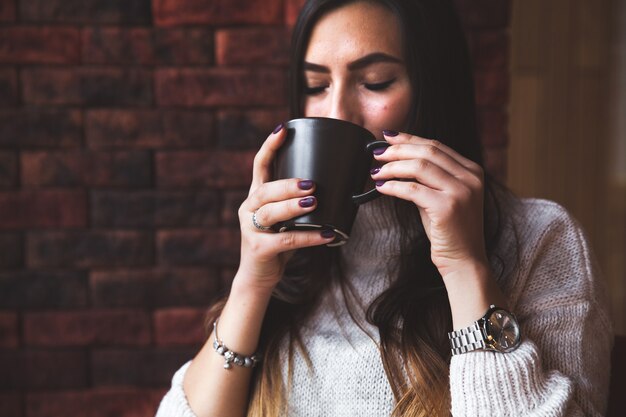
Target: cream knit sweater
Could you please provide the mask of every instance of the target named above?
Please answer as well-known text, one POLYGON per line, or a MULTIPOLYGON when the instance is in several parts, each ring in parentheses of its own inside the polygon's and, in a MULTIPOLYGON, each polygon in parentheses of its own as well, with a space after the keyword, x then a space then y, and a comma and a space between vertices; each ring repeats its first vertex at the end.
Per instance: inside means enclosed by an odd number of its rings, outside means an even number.
MULTIPOLYGON (((605 410, 608 390, 610 350, 613 338, 606 298, 589 247, 579 226, 562 207, 552 202, 537 200, 515 200, 506 198, 508 219, 503 226, 502 237, 492 263, 498 282, 522 325, 523 343, 516 351, 506 354, 480 351, 454 356, 450 365, 452 416, 602 416, 605 410)), ((367 333, 363 332, 347 315, 339 290, 333 287, 302 332, 313 365, 310 369, 301 356, 296 355, 287 416, 315 416, 389 416, 393 408, 394 399, 383 369, 377 344, 378 340, 376 329, 365 323, 363 311, 357 312, 357 318, 367 333)), ((382 214, 389 209, 390 198, 383 197, 360 208, 350 241, 340 249, 346 265, 345 273, 366 306, 388 285, 390 279, 386 261, 397 252, 397 226, 388 222, 382 214)), ((173 377, 172 386, 159 407, 156 417, 195 417, 187 402, 182 386, 187 363, 173 377)))

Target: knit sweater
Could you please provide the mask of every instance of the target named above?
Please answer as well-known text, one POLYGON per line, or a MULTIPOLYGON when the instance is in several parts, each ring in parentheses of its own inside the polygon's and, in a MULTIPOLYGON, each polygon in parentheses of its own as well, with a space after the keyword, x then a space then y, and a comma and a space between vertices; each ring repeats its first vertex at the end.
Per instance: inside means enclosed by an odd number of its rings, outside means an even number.
MULTIPOLYGON (((479 351, 453 356, 450 365, 451 412, 454 417, 502 416, 601 416, 605 412, 609 379, 609 361, 613 335, 608 313, 608 303, 589 246, 579 225, 561 206, 545 200, 520 200, 507 197, 501 236, 491 260, 492 268, 500 286, 520 324, 523 340, 519 348, 507 354, 479 351)), ((356 309, 358 325, 350 318, 338 287, 329 290, 303 330, 303 339, 312 363, 311 368, 297 351, 294 359, 293 379, 288 400, 288 416, 389 416, 394 406, 394 398, 381 361, 376 328, 365 323, 363 309, 356 309)), ((345 266, 344 273, 365 307, 390 284, 391 277, 387 261, 398 253, 398 227, 383 214, 390 208, 391 198, 383 197, 360 208, 349 242, 340 249, 345 266)), ((182 385, 188 362, 173 377, 171 389, 162 400, 156 417, 195 417, 187 402, 182 385)), ((285 365, 282 377, 287 380, 285 365)))

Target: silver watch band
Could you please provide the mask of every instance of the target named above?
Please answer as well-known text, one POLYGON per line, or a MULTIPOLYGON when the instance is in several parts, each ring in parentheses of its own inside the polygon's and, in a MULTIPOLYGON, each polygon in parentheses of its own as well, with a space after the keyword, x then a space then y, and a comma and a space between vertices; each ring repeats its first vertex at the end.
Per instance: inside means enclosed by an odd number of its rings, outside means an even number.
POLYGON ((484 349, 486 345, 485 340, 485 336, 483 333, 478 321, 476 321, 471 325, 462 329, 448 333, 452 350, 452 354, 456 355, 480 349, 484 349))

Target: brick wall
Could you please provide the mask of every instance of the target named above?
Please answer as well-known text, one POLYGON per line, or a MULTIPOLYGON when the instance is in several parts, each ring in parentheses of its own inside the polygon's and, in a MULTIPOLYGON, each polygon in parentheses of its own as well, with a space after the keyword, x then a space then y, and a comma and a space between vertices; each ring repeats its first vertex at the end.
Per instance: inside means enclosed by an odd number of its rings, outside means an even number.
MULTIPOLYGON (((108 0, 0 0, 0 417, 117 416, 152 416, 174 370, 194 354, 203 340, 202 318, 205 307, 221 289, 227 288, 238 259, 237 208, 246 193, 254 151, 274 126, 287 117, 285 84, 288 49, 287 25, 292 24, 302 0, 108 0)), ((507 136, 509 0, 458 0, 475 61, 480 123, 490 172, 503 177, 507 136)))

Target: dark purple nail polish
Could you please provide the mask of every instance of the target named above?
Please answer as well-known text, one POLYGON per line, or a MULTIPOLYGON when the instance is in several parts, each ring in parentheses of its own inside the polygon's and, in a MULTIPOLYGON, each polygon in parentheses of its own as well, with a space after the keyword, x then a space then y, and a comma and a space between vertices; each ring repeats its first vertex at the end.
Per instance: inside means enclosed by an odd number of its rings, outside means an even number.
POLYGON ((310 190, 312 187, 313 189, 314 182, 311 180, 302 180, 298 182, 298 188, 302 190, 310 190))
POLYGON ((379 181, 375 181, 376 188, 377 187, 379 187, 383 185, 386 181, 384 180, 377 180, 379 181))
POLYGON ((316 201, 315 197, 308 197, 300 199, 298 203, 300 207, 305 208, 311 207, 314 205, 316 201))
POLYGON ((387 149, 387 147, 378 147, 380 148, 376 148, 372 151, 374 155, 382 155, 387 149))
POLYGON ((321 230, 321 237, 326 239, 335 237, 335 235, 334 231, 330 230, 331 229, 321 230))
POLYGON ((373 175, 378 174, 376 173, 380 172, 381 168, 379 167, 375 167, 370 170, 370 174, 373 175))
POLYGON ((272 133, 275 134, 279 132, 279 131, 283 129, 284 125, 284 123, 281 123, 275 127, 272 133))
POLYGON ((383 134, 386 136, 390 137, 394 137, 398 135, 399 133, 399 132, 391 130, 383 130, 383 134))

